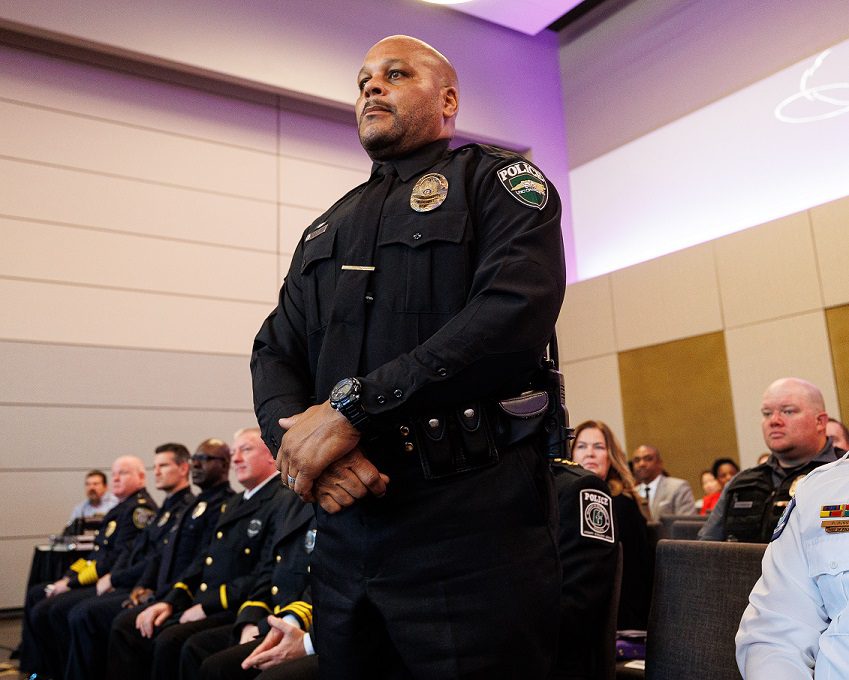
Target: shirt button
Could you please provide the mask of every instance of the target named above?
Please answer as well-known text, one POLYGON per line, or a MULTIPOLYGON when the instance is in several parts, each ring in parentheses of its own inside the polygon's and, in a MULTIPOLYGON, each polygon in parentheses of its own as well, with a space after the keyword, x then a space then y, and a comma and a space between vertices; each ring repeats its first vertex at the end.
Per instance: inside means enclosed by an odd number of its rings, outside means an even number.
POLYGON ((271 590, 272 595, 277 595, 279 591, 278 585, 277 587, 276 585, 272 587, 271 590))
POLYGON ((366 304, 371 304, 374 302, 374 298, 373 294, 369 293, 367 293, 364 299, 366 304))
POLYGON ((399 389, 395 389, 393 393, 394 397, 399 399, 403 396, 403 392, 399 389))
POLYGON ((250 555, 251 551, 252 550, 248 547, 249 548, 245 548, 244 553, 246 555, 250 555))
POLYGON ((200 586, 200 590, 201 592, 205 592, 206 591, 208 587, 206 583, 201 583, 200 586))
POLYGON ((417 232, 413 234, 412 237, 414 240, 418 240, 422 238, 422 234, 419 232, 417 232))
POLYGON ((378 395, 376 398, 377 403, 383 405, 381 404, 385 404, 386 400, 386 398, 382 395, 378 395))
POLYGON ((222 531, 218 531, 216 535, 216 538, 219 540, 223 538, 223 533, 222 531))
POLYGON ((439 376, 444 377, 448 375, 448 372, 446 368, 442 367, 441 367, 437 369, 437 372, 439 376))
POLYGON ((838 565, 838 562, 836 561, 832 561, 829 563, 829 567, 832 569, 837 569, 838 565))
POLYGON ((282 555, 277 555, 276 558, 276 562, 280 563, 279 562, 282 560, 282 555))
POLYGON ((205 560, 205 564, 207 565, 211 565, 213 563, 213 559, 211 556, 207 556, 205 560))

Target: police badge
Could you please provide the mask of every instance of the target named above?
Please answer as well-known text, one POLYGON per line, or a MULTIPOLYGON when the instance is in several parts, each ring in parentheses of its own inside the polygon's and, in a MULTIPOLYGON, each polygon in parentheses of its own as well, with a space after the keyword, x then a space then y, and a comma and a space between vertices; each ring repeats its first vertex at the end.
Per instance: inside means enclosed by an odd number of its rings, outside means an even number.
POLYGON ((260 532, 262 527, 262 521, 255 518, 250 520, 247 530, 248 537, 253 538, 257 536, 260 532))
POLYGON ((207 507, 207 501, 200 501, 197 505, 193 511, 191 515, 192 519, 196 519, 202 515, 205 511, 207 507))
POLYGON ((418 212, 428 212, 436 209, 442 204, 447 196, 448 190, 448 181, 444 176, 438 173, 430 173, 421 177, 414 185, 410 199, 410 205, 412 209, 418 212))
POLYGON ((157 523, 157 527, 162 527, 167 523, 170 518, 171 514, 170 511, 165 511, 160 518, 157 523))

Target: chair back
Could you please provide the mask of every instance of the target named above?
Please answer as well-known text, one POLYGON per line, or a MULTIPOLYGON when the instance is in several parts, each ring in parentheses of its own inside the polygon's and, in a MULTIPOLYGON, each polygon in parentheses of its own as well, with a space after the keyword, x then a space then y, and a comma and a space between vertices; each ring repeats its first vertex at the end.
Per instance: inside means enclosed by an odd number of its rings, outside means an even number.
POLYGON ((699 531, 703 528, 705 523, 702 521, 679 520, 672 523, 668 538, 672 540, 697 540, 699 531))
POLYGON ((660 540, 657 547, 654 587, 648 624, 646 670, 646 680, 675 680, 708 676, 713 680, 740 680, 735 658, 735 635, 750 592, 761 573, 761 563, 766 544, 677 540, 660 540))
POLYGON ((694 521, 703 522, 707 519, 707 515, 691 514, 693 515, 687 514, 685 515, 679 514, 673 515, 662 515, 659 520, 661 524, 660 535, 661 538, 670 538, 673 524, 678 521, 694 521))

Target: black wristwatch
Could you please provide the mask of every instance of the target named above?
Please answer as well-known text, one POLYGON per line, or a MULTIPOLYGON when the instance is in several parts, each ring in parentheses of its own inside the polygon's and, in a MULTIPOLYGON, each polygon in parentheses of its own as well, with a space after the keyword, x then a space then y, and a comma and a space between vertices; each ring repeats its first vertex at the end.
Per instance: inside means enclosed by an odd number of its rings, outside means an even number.
POLYGON ((363 432, 367 429, 369 418, 361 402, 361 384, 357 378, 343 378, 332 388, 329 399, 331 407, 340 412, 358 431, 363 432))

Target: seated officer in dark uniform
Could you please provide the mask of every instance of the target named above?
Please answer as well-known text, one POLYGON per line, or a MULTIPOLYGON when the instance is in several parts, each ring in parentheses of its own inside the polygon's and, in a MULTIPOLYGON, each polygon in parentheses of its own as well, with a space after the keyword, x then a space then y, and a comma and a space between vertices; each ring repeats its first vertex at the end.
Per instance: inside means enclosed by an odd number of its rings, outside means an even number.
POLYGON ((317 500, 318 539, 312 565, 316 642, 322 674, 329 678, 394 677, 544 677, 549 672, 556 640, 560 578, 555 531, 557 511, 552 479, 536 432, 519 439, 500 437, 498 403, 534 387, 565 291, 560 199, 541 171, 518 154, 474 144, 449 150, 460 98, 456 73, 446 58, 429 45, 408 36, 392 36, 371 47, 358 74, 356 112, 360 142, 374 162, 370 181, 348 193, 307 228, 297 248, 276 307, 256 336, 252 358, 255 409, 269 449, 279 451, 281 475, 306 500, 317 500))
MULTIPOLYGON (((242 669, 242 664, 266 638, 279 642, 282 637, 276 629, 272 630, 268 619, 284 619, 308 635, 312 620, 312 607, 309 588, 309 559, 316 542, 315 518, 312 506, 307 504, 287 508, 288 516, 279 523, 272 542, 271 558, 258 577, 253 590, 239 609, 236 621, 233 625, 196 633, 183 645, 180 680, 243 680, 256 677, 260 672, 259 668, 242 669)), ((291 658, 304 658, 308 654, 302 640, 296 656, 290 651, 291 658)), ((314 657, 302 663, 317 675, 317 661, 314 657)))
POLYGON ((157 447, 154 459, 154 476, 156 488, 166 493, 166 498, 156 517, 138 537, 131 551, 124 553, 110 572, 97 582, 98 597, 88 599, 78 604, 69 612, 63 638, 70 639, 65 666, 64 680, 100 680, 105 674, 105 649, 112 620, 118 613, 146 572, 160 564, 162 549, 181 521, 187 509, 193 506, 196 500, 189 487, 189 451, 181 444, 169 443, 157 447))
POLYGON ((826 435, 827 416, 822 394, 818 388, 809 382, 795 378, 783 378, 772 383, 764 394, 761 407, 763 436, 771 454, 765 463, 738 473, 724 488, 714 508, 699 535, 700 540, 729 540, 768 543, 779 519, 795 493, 796 485, 813 469, 837 459, 843 452, 833 446, 831 438, 826 435))
POLYGON ((556 459, 550 464, 554 475, 560 512, 559 549, 563 575, 561 595, 561 613, 556 661, 550 680, 593 680, 604 677, 605 630, 610 612, 610 598, 614 588, 619 539, 614 522, 613 503, 606 481, 568 459, 556 459))
POLYGON ((194 633, 234 622, 239 607, 251 591, 259 569, 270 559, 271 540, 280 517, 285 517, 288 506, 302 503, 295 495, 280 485, 273 458, 263 443, 256 428, 247 428, 236 433, 233 447, 232 460, 237 479, 245 488, 244 493, 233 497, 223 505, 210 543, 198 554, 190 567, 162 598, 139 613, 131 611, 117 617, 112 625, 107 662, 107 677, 111 680, 147 680, 151 677, 162 680, 179 678, 179 661, 182 644, 194 633))
POLYGON ((52 635, 50 617, 54 616, 61 621, 74 605, 95 594, 95 585, 100 577, 109 573, 123 553, 130 550, 136 537, 154 517, 157 507, 145 488, 145 470, 143 462, 135 456, 122 456, 113 463, 111 485, 113 493, 120 502, 106 514, 102 525, 96 536, 94 548, 87 558, 78 560, 61 579, 53 583, 36 585, 28 591, 23 621, 20 669, 37 676, 51 674, 60 677, 63 671, 63 639, 52 635))

